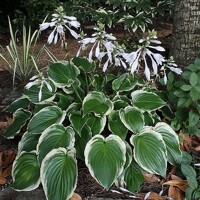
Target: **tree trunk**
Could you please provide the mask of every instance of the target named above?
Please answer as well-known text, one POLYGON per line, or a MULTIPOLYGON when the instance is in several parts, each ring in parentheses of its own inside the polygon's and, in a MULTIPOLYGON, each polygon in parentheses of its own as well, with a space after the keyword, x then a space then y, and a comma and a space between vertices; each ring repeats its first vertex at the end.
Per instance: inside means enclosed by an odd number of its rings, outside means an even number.
POLYGON ((175 61, 177 65, 183 69, 185 68, 195 60, 195 58, 200 57, 200 0, 175 0, 174 11, 173 35, 171 51, 171 55, 174 56, 175 61))

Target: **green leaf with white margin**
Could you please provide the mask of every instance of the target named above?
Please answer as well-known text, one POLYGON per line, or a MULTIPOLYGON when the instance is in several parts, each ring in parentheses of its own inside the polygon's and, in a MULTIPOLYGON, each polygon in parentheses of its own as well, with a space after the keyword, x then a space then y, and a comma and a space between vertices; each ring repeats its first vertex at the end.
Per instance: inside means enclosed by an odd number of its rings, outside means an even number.
POLYGON ((101 116, 103 117, 93 115, 92 113, 91 116, 90 114, 86 123, 91 129, 92 133, 92 135, 100 134, 104 129, 106 125, 106 116, 101 116))
POLYGON ((11 125, 7 128, 3 135, 7 138, 12 139, 10 138, 14 138, 15 135, 20 132, 21 128, 24 126, 29 119, 31 115, 31 112, 27 111, 23 109, 19 109, 14 113, 13 117, 13 121, 11 125))
POLYGON ((66 114, 66 112, 61 110, 59 107, 55 106, 50 106, 42 109, 36 114, 33 117, 30 121, 28 125, 28 132, 40 133, 44 131, 44 130, 50 126, 55 123, 60 124, 64 121, 66 114))
POLYGON ((122 122, 125 126, 128 129, 134 133, 137 133, 141 131, 144 126, 144 117, 142 113, 138 108, 129 106, 124 109, 121 109, 119 113, 120 118, 122 122))
POLYGON ((36 147, 38 143, 39 139, 39 138, 41 134, 34 133, 30 132, 25 132, 22 137, 18 145, 18 153, 23 151, 30 152, 37 149, 36 148, 36 147))
POLYGON ((88 62, 90 61, 86 58, 77 57, 73 58, 72 62, 79 68, 83 70, 85 71, 83 72, 89 73, 95 70, 96 68, 95 62, 90 63, 92 62, 88 62))
POLYGON ((120 119, 119 115, 119 111, 113 111, 109 114, 108 121, 108 128, 113 134, 117 135, 123 140, 127 139, 126 138, 126 136, 128 132, 127 128, 126 128, 120 119))
POLYGON ((99 115, 103 116, 104 115, 108 115, 113 109, 113 104, 111 100, 105 96, 105 94, 101 92, 94 91, 90 93, 84 98, 82 108, 83 106, 83 114, 85 115, 92 112, 99 115))
POLYGON ((54 149, 48 153, 44 159, 43 159, 40 172, 41 176, 41 180, 46 197, 49 200, 65 200, 70 199, 73 194, 76 187, 78 171, 77 168, 77 163, 75 157, 75 149, 67 150, 64 148, 57 148, 59 149, 54 149))
POLYGON ((48 70, 48 74, 50 78, 54 83, 57 87, 66 87, 64 86, 70 87, 74 82, 74 81, 78 75, 79 75, 80 71, 74 64, 75 63, 65 61, 61 61, 61 62, 54 63, 50 65, 48 70))
POLYGON ((144 110, 148 111, 152 111, 160 108, 166 104, 158 95, 152 92, 149 92, 141 90, 137 90, 131 93, 132 100, 132 104, 138 108, 144 110))
POLYGON ((15 111, 21 108, 25 108, 29 106, 30 102, 25 96, 23 96, 21 97, 13 102, 14 103, 10 103, 12 104, 8 106, 2 111, 7 112, 14 113, 15 111))
POLYGON ((122 141, 120 137, 115 135, 111 135, 106 138, 106 140, 103 136, 99 135, 96 135, 87 143, 84 154, 85 156, 85 162, 93 178, 95 178, 104 188, 109 189, 109 188, 119 176, 122 173, 123 169, 126 159, 126 147, 124 141, 122 141))
POLYGON ((18 191, 30 191, 35 189, 39 186, 40 182, 40 170, 39 165, 37 160, 37 156, 35 151, 31 151, 33 152, 21 152, 16 158, 13 164, 12 172, 13 182, 11 186, 14 189, 18 191))
POLYGON ((136 162, 145 170, 150 173, 162 175, 163 177, 166 175, 167 163, 167 152, 165 142, 164 142, 161 134, 156 132, 157 131, 150 130, 150 128, 145 128, 141 133, 136 135, 132 135, 130 139, 131 144, 135 146, 133 151, 136 162))
POLYGON ((42 96, 40 102, 39 99, 40 85, 33 85, 31 88, 24 90, 24 96, 28 98, 32 103, 39 103, 41 104, 45 102, 51 102, 55 97, 55 93, 56 89, 55 85, 51 82, 48 83, 51 85, 52 91, 49 90, 46 85, 43 85, 41 92, 42 92, 42 96))
POLYGON ((132 161, 132 162, 129 166, 125 171, 124 180, 126 184, 128 190, 132 192, 138 192, 140 190, 141 184, 145 181, 143 173, 143 170, 141 168, 136 162, 132 161))
POLYGON ((182 153, 180 149, 179 139, 178 136, 174 130, 167 124, 163 122, 158 122, 154 128, 155 131, 161 134, 166 145, 167 153, 167 157, 169 162, 174 165, 180 164, 182 159, 182 153))
POLYGON ((37 147, 38 159, 39 163, 41 164, 41 163, 44 158, 52 149, 56 149, 60 147, 67 148, 71 149, 74 145, 75 139, 74 134, 75 136, 75 134, 74 130, 70 127, 64 127, 63 125, 59 124, 54 124, 50 126, 50 127, 43 131, 39 139, 37 147))
POLYGON ((82 116, 81 112, 80 111, 76 111, 75 113, 75 111, 71 113, 69 117, 69 121, 70 121, 75 131, 80 135, 81 135, 81 131, 83 127, 88 119, 87 116, 82 116))
POLYGON ((80 136, 77 133, 75 136, 75 142, 76 156, 80 159, 84 161, 85 160, 84 153, 86 145, 88 142, 92 137, 92 133, 90 127, 89 127, 86 125, 82 128, 80 136))

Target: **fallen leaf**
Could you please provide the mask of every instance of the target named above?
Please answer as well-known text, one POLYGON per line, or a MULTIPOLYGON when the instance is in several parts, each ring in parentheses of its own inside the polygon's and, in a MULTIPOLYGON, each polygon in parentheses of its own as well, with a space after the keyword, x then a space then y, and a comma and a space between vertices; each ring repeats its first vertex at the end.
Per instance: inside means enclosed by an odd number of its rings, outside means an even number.
POLYGON ((0 121, 0 129, 6 129, 8 126, 6 122, 2 121, 0 121))
POLYGON ((187 181, 185 180, 181 180, 183 179, 179 180, 171 180, 164 183, 162 184, 164 185, 168 185, 179 188, 181 191, 185 192, 186 190, 189 186, 187 181))
POLYGON ((4 185, 7 181, 4 177, 0 177, 0 185, 4 185))
POLYGON ((81 196, 79 194, 75 193, 74 193, 72 197, 71 196, 70 200, 82 200, 81 196))
POLYGON ((149 192, 151 193, 143 194, 142 195, 142 199, 145 200, 165 200, 165 198, 154 192, 149 192))
POLYGON ((6 122, 8 126, 12 124, 13 122, 13 118, 12 118, 8 116, 6 116, 6 118, 7 122, 6 122))
POLYGON ((13 151, 9 150, 10 151, 6 151, 0 152, 0 168, 4 168, 10 166, 8 165, 12 164, 16 156, 16 155, 13 151))
POLYGON ((173 174, 171 176, 172 181, 173 180, 183 180, 181 178, 173 174))
POLYGON ((160 180, 156 175, 152 174, 145 173, 144 176, 145 180, 149 182, 159 182, 160 180))
POLYGON ((182 132, 181 131, 179 135, 183 138, 183 139, 181 143, 182 150, 185 150, 189 152, 191 150, 192 146, 192 140, 190 136, 186 134, 185 134, 182 132))
POLYGON ((172 198, 174 200, 183 200, 184 199, 183 192, 178 188, 171 185, 170 186, 168 192, 168 197, 172 198))
POLYGON ((12 168, 12 164, 10 165, 5 169, 3 171, 1 175, 3 178, 4 176, 4 178, 9 176, 10 175, 11 175, 12 168))

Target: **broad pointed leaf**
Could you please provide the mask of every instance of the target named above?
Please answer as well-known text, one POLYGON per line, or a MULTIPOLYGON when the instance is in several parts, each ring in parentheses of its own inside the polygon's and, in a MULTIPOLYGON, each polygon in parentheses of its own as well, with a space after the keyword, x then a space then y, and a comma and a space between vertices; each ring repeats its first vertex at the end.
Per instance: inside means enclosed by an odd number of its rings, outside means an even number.
POLYGON ((158 95, 152 92, 149 92, 141 90, 137 90, 131 93, 132 101, 133 105, 140 109, 142 109, 148 111, 152 111, 160 108, 166 104, 158 95))
POLYGON ((31 112, 27 111, 23 109, 19 109, 14 113, 13 118, 13 123, 8 127, 4 133, 4 136, 9 139, 14 138, 15 135, 20 132, 21 129, 26 123, 29 119, 31 115, 31 112))
POLYGON ((46 197, 49 200, 66 200, 71 198, 75 189, 77 181, 77 164, 74 156, 75 152, 74 148, 71 150, 67 150, 63 148, 58 148, 60 149, 55 149, 49 152, 45 158, 42 162, 41 169, 40 174, 41 172, 41 180, 46 197))
POLYGON ((74 136, 75 134, 74 130, 70 127, 64 127, 63 125, 59 124, 54 124, 52 125, 44 131, 39 139, 39 141, 37 146, 38 160, 40 164, 44 158, 52 149, 56 149, 60 147, 67 148, 65 149, 69 148, 69 149, 73 147, 74 145, 75 140, 74 136))
POLYGON ((128 129, 134 133, 137 133, 141 131, 144 125, 144 117, 142 113, 138 108, 129 106, 124 109, 121 109, 119 115, 122 122, 125 126, 128 129))
POLYGON ((167 154, 168 160, 171 164, 176 165, 181 163, 182 157, 182 153, 181 153, 179 141, 178 136, 171 127, 167 124, 163 122, 158 122, 160 123, 157 123, 154 129, 157 132, 161 134, 166 145, 167 150, 167 154))
POLYGON ((104 137, 100 135, 96 135, 87 143, 84 154, 85 154, 85 160, 87 167, 88 167, 91 174, 104 188, 108 189, 118 177, 122 172, 126 159, 126 147, 124 142, 119 137, 115 135, 111 135, 105 139, 104 137))
POLYGON ((77 57, 73 58, 72 62, 79 68, 83 69, 84 71, 84 72, 88 73, 94 71, 96 68, 96 66, 94 62, 90 63, 92 62, 89 62, 87 58, 86 58, 77 57))
POLYGON ((23 152, 18 155, 13 164, 12 174, 13 180, 12 188, 13 188, 18 191, 30 191, 35 189, 39 186, 40 182, 40 170, 37 159, 36 152, 34 151, 32 152, 23 152))
POLYGON ((153 173, 161 175, 164 177, 166 173, 167 165, 167 153, 166 146, 161 135, 161 134, 147 128, 139 134, 138 135, 134 135, 130 138, 130 142, 134 145, 134 151, 133 151, 136 162, 145 170, 150 173, 153 173))
POLYGON ((51 125, 55 123, 61 124, 65 118, 66 112, 61 110, 59 107, 55 106, 48 106, 50 107, 46 107, 41 110, 36 114, 33 117, 30 121, 28 125, 28 132, 40 133, 42 132, 51 125))

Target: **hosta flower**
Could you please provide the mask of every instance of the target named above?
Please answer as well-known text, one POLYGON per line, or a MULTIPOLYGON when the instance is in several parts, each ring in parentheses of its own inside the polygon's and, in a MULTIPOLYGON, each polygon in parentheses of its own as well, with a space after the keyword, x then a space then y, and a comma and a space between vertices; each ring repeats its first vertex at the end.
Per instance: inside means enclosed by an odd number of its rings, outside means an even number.
POLYGON ((56 14, 52 14, 52 18, 51 22, 45 22, 41 24, 40 25, 40 30, 42 31, 50 27, 50 28, 54 27, 53 31, 51 33, 48 38, 48 43, 50 44, 54 41, 55 45, 56 44, 58 40, 58 36, 62 37, 60 38, 65 38, 65 31, 68 30, 73 37, 77 39, 80 36, 71 28, 75 28, 76 29, 80 27, 80 23, 78 22, 76 17, 70 16, 66 16, 62 7, 58 7, 56 10, 57 13, 56 14))

